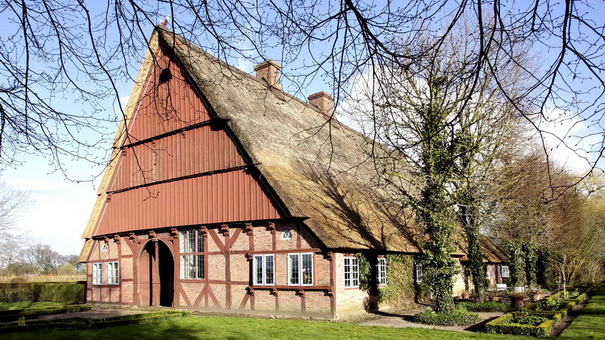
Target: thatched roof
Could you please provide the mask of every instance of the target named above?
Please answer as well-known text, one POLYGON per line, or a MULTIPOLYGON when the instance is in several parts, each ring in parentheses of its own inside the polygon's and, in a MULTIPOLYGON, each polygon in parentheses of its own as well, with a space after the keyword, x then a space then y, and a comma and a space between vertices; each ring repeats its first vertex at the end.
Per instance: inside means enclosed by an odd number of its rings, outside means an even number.
MULTIPOLYGON (((501 251, 499 247, 494 244, 491 239, 486 236, 480 236, 480 243, 482 253, 483 251, 484 258, 483 262, 491 264, 500 264, 509 263, 510 261, 506 255, 501 251)), ((468 261, 468 244, 466 240, 464 240, 458 244, 458 250, 463 253, 462 261, 468 261)))
POLYGON ((153 37, 158 34, 189 74, 213 111, 221 118, 228 120, 228 125, 269 184, 292 217, 307 218, 303 221, 326 247, 342 249, 375 249, 406 252, 420 252, 403 211, 394 211, 385 201, 381 192, 369 185, 375 171, 363 148, 367 141, 359 133, 340 124, 331 122, 314 107, 235 68, 229 66, 177 35, 158 26, 153 37))

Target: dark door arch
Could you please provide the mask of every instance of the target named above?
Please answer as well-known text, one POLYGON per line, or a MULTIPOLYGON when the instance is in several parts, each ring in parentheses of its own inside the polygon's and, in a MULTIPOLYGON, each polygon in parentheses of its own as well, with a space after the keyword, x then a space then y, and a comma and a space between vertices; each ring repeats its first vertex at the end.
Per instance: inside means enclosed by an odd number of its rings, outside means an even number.
POLYGON ((143 248, 139 257, 139 297, 140 305, 145 306, 172 306, 174 293, 174 259, 172 253, 166 244, 161 241, 149 241, 143 248))

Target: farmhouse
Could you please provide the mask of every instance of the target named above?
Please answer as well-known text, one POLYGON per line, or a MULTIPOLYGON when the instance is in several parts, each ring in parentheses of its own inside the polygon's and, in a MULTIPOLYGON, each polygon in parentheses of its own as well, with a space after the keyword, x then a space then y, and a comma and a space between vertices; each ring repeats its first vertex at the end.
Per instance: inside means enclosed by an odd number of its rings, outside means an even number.
MULTIPOLYGON (((388 286, 386 255, 393 254, 412 256, 421 252, 407 212, 386 203, 383 194, 369 185, 374 169, 363 148, 367 142, 360 134, 331 119, 333 100, 325 91, 312 95, 304 102, 282 91, 279 82, 279 64, 270 61, 257 65, 253 76, 224 64, 179 36, 157 26, 150 40, 150 46, 126 109, 126 117, 116 135, 113 153, 98 193, 98 198, 83 236, 86 241, 80 258, 88 267, 87 301, 98 303, 163 306, 286 313, 306 313, 338 318, 361 312, 370 305, 371 295, 359 286, 364 276, 357 253, 363 253, 370 263, 373 285, 388 286)), ((414 267, 409 267, 410 283, 414 289, 414 267)))

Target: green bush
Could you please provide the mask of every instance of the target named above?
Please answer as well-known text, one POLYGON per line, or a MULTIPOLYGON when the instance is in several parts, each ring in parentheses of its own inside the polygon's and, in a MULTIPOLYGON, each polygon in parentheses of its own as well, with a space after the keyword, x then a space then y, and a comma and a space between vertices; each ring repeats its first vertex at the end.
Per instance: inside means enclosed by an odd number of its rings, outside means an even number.
POLYGON ((0 283, 0 302, 8 302, 10 303, 26 301, 37 302, 41 301, 54 302, 69 304, 84 303, 85 287, 84 283, 0 283))
MULTIPOLYGON (((547 319, 538 325, 536 326, 514 323, 516 319, 519 321, 518 314, 512 313, 507 313, 501 317, 486 323, 485 330, 490 333, 500 333, 518 335, 525 335, 543 337, 548 336, 552 330, 556 321, 555 319, 547 319)), ((537 318, 530 318, 533 320, 537 320, 537 318)))
POLYGON ((525 315, 520 318, 511 320, 511 323, 515 323, 524 325, 537 326, 544 322, 548 320, 548 318, 539 315, 535 315, 527 314, 529 315, 525 315))
POLYGON ((474 312, 506 312, 510 310, 510 305, 502 303, 494 302, 461 302, 457 304, 457 306, 465 308, 469 311, 474 312))
POLYGON ((425 311, 415 315, 414 316, 412 321, 425 324, 450 326, 455 325, 466 325, 476 323, 482 320, 479 315, 473 312, 468 311, 464 308, 456 308, 453 312, 449 313, 437 313, 430 309, 425 310, 425 311))
POLYGON ((24 319, 29 319, 37 317, 42 315, 57 314, 77 312, 89 310, 93 307, 86 305, 79 304, 77 305, 69 305, 57 307, 37 308, 28 309, 22 310, 14 310, 0 311, 0 322, 5 322, 24 319))

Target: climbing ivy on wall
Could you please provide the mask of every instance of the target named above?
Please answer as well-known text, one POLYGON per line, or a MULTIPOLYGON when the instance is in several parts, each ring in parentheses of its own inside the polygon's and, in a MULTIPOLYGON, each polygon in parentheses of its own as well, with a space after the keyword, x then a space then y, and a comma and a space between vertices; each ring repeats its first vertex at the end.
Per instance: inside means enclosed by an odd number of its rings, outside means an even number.
POLYGON ((357 253, 356 256, 359 262, 359 273, 360 287, 362 290, 369 291, 373 283, 372 277, 372 273, 371 262, 365 254, 361 253, 357 253))
POLYGON ((377 290, 375 277, 376 273, 373 269, 374 264, 368 256, 362 253, 357 253, 356 256, 359 262, 360 288, 372 294, 378 294, 380 301, 384 302, 394 307, 404 307, 414 303, 414 299, 416 294, 415 288, 414 267, 413 255, 392 254, 386 255, 387 269, 387 285, 377 290))
POLYGON ((395 254, 386 255, 387 267, 387 285, 383 288, 380 289, 380 296, 383 301, 395 307, 401 307, 408 306, 414 302, 416 292, 415 289, 414 264, 413 257, 409 255, 395 254))

